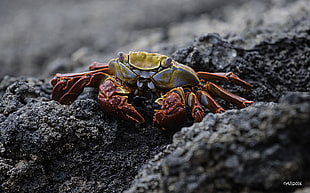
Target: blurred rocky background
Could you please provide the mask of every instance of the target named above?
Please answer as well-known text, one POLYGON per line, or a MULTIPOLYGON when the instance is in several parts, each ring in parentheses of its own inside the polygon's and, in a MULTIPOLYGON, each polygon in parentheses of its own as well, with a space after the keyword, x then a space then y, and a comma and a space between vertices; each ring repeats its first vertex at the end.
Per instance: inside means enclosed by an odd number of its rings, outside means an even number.
POLYGON ((56 0, 52 1, 42 0, 30 0, 26 1, 10 0, 0 0, 0 7, 0 62, 1 66, 0 79, 5 75, 30 75, 38 77, 52 75, 53 71, 71 71, 81 64, 85 67, 95 59, 104 62, 115 56, 116 51, 142 50, 159 52, 165 54, 169 54, 191 42, 193 38, 204 33, 216 32, 223 35, 240 33, 244 30, 250 30, 255 26, 263 24, 278 24, 289 19, 301 11, 307 12, 307 1, 277 0, 252 1, 238 0, 231 1, 219 0, 198 0, 194 1, 184 0, 153 0, 147 2, 143 0, 92 0, 88 1, 78 0, 56 0))
POLYGON ((309 172, 310 155, 308 150, 310 133, 310 4, 308 0, 274 0, 254 1, 236 0, 232 1, 216 0, 154 0, 150 1, 136 0, 68 0, 64 1, 30 0, 26 1, 10 0, 0 0, 0 192, 187 192, 288 192, 305 193, 310 191, 309 172), (133 125, 121 120, 116 120, 100 110, 96 100, 96 90, 88 89, 70 107, 50 100, 51 88, 49 81, 56 72, 79 72, 87 70, 87 66, 94 61, 105 62, 114 57, 118 51, 138 51, 156 52, 172 56, 176 60, 197 70, 203 70, 211 72, 231 71, 255 86, 250 93, 244 93, 237 85, 215 82, 223 87, 257 103, 240 111, 224 101, 218 100, 229 111, 221 114, 206 113, 206 118, 200 123, 195 123, 189 118, 183 128, 176 128, 171 131, 164 131, 152 124, 153 100, 138 97, 132 102, 147 120, 142 125, 133 125))

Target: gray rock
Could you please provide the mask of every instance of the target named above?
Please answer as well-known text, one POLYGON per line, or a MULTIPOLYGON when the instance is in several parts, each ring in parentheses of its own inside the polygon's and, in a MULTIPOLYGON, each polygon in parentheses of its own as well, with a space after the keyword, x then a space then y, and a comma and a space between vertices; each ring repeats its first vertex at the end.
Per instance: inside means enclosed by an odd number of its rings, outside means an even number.
POLYGON ((240 110, 231 110, 221 114, 208 114, 201 123, 197 123, 190 127, 184 128, 174 136, 173 141, 160 155, 161 159, 155 158, 145 165, 136 178, 131 188, 126 192, 229 192, 236 191, 240 192, 293 191, 293 187, 285 187, 282 183, 289 180, 294 181, 305 182, 304 176, 309 173, 309 158, 310 154, 308 150, 310 131, 310 93, 290 93, 281 99, 281 103, 257 103, 250 107, 240 110))
POLYGON ((8 87, 0 102, 0 185, 1 192, 69 192, 93 192, 114 190, 112 191, 119 192, 125 189, 129 184, 140 165, 160 150, 162 145, 170 141, 157 127, 135 127, 123 121, 118 122, 100 110, 97 102, 91 91, 75 101, 70 106, 62 105, 55 101, 51 101, 44 93, 45 88, 50 88, 49 83, 45 83, 41 80, 30 78, 17 80, 16 78, 7 82, 16 81, 8 87))
MULTIPOLYGON (((246 95, 235 87, 218 82, 218 84, 232 91, 249 99, 256 101, 254 105, 242 110, 230 110, 223 114, 207 114, 203 122, 184 128, 174 135, 173 143, 168 145, 166 149, 154 158, 141 169, 130 189, 125 192, 289 192, 308 185, 309 179, 309 154, 307 150, 309 135, 309 107, 310 76, 308 55, 310 42, 309 35, 309 14, 302 17, 282 23, 282 25, 272 25, 260 26, 251 30, 255 34, 260 34, 261 39, 251 38, 246 32, 239 34, 244 43, 240 44, 232 38, 225 39, 217 34, 206 34, 199 37, 188 47, 177 50, 173 55, 173 59, 190 66, 197 70, 206 70, 211 72, 230 71, 235 72, 243 79, 254 85, 253 91, 246 95), (301 182, 302 186, 291 186, 283 184, 290 181, 301 182)), ((225 108, 231 109, 231 105, 224 103, 225 108)))

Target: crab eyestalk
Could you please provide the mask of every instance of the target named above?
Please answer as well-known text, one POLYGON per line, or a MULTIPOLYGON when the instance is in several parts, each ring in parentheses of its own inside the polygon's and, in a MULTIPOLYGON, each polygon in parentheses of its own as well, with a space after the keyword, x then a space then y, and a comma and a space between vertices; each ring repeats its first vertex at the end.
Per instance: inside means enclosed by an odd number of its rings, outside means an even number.
POLYGON ((168 57, 165 61, 164 63, 164 67, 166 67, 170 66, 172 62, 172 58, 168 57))
POLYGON ((124 53, 123 52, 119 52, 117 55, 120 61, 124 61, 124 53))

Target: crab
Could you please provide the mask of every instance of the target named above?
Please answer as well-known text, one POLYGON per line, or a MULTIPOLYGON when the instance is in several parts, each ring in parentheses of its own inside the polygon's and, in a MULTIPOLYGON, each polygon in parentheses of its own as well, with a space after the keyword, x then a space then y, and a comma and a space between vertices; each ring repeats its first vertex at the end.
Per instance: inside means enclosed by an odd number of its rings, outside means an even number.
POLYGON ((154 111, 153 122, 161 126, 163 129, 170 128, 183 123, 187 116, 186 107, 190 107, 191 115, 196 122, 201 122, 204 117, 204 107, 208 108, 212 113, 218 113, 226 111, 214 100, 213 96, 219 97, 242 109, 253 103, 253 101, 248 100, 232 93, 209 81, 216 80, 234 83, 242 87, 246 90, 250 90, 252 85, 241 79, 232 72, 222 73, 196 72, 191 68, 178 62, 167 56, 155 53, 139 52, 119 53, 117 58, 110 60, 107 64, 94 62, 89 67, 89 71, 80 73, 71 73, 61 74, 57 73, 51 81, 53 86, 52 99, 57 101, 62 104, 71 104, 83 91, 85 87, 95 87, 99 89, 98 98, 98 102, 102 110, 115 117, 136 123, 144 123, 144 117, 137 111, 135 107, 128 102, 128 95, 142 95, 150 93, 158 98, 154 101, 162 107, 154 111))

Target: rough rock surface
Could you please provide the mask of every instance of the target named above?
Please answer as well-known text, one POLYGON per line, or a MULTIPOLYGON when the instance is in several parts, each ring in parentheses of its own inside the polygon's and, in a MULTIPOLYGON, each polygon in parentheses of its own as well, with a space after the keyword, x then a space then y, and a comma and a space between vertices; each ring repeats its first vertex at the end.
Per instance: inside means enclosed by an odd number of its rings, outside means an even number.
POLYGON ((168 145, 164 152, 158 155, 141 170, 129 192, 186 192, 190 193, 203 192, 276 192, 292 191, 295 187, 286 187, 283 183, 291 181, 307 184, 309 177, 309 169, 310 154, 308 150, 310 133, 310 93, 291 93, 281 98, 280 103, 257 103, 246 109, 229 111, 224 114, 208 114, 202 122, 191 127, 184 128, 174 136, 172 144, 168 145))
MULTIPOLYGON (((100 110, 96 100, 96 89, 88 89, 75 101, 70 105, 61 105, 57 102, 50 101, 51 87, 49 80, 30 77, 5 77, 0 81, 0 192, 153 192, 292 192, 308 192, 310 185, 309 167, 310 155, 308 150, 310 130, 310 16, 304 1, 300 0, 295 4, 289 1, 279 5, 278 0, 271 3, 275 7, 264 16, 281 15, 281 19, 272 17, 270 21, 262 16, 261 22, 257 21, 235 34, 223 34, 209 33, 198 37, 187 46, 176 50, 172 55, 175 60, 190 66, 197 70, 206 70, 210 72, 231 71, 237 74, 243 79, 255 85, 250 93, 244 93, 240 87, 227 83, 215 82, 223 87, 257 103, 247 108, 239 110, 223 100, 217 99, 228 111, 221 114, 213 114, 206 111, 206 118, 200 123, 194 123, 189 117, 183 129, 177 128, 172 131, 162 131, 152 124, 153 98, 130 97, 131 101, 146 118, 146 122, 140 125, 133 125, 121 120, 116 120, 100 110), (300 181, 302 185, 288 185, 300 181)), ((67 64, 88 62, 97 52, 82 47, 70 57, 55 58, 43 74, 48 75, 58 70, 68 70, 63 67, 67 64)), ((165 37, 166 45, 159 44, 153 49, 166 48, 160 53, 169 52, 174 48, 169 41, 178 41, 172 36, 165 37)), ((160 32, 161 38, 177 29, 189 28, 187 21, 184 28, 175 25, 169 27, 168 32, 160 32)), ((151 41, 147 35, 143 41, 151 41)), ((135 47, 142 47, 139 41, 135 47)))
MULTIPOLYGON (((207 114, 203 122, 184 128, 174 135, 173 142, 167 146, 165 150, 153 158, 148 164, 144 165, 128 192, 250 192, 290 192, 305 186, 309 186, 309 152, 307 151, 310 128, 310 63, 309 59, 310 49, 309 17, 302 17, 295 20, 291 20, 283 25, 258 27, 250 32, 240 33, 239 37, 233 36, 227 36, 228 41, 223 40, 218 34, 207 34, 196 39, 191 46, 176 51, 173 56, 177 60, 199 70, 207 68, 213 71, 231 71, 236 72, 244 79, 254 85, 254 90, 246 97, 257 101, 261 101, 248 108, 240 110, 231 110, 223 114, 207 114), (253 37, 253 34, 259 34, 261 41, 246 37, 253 37), (296 182, 303 185, 288 186, 288 182, 296 182), (298 91, 293 93, 289 91, 298 91)), ((238 94, 236 87, 229 88, 238 94)), ((225 84, 225 88, 231 86, 225 84)))
POLYGON ((107 116, 100 110, 96 100, 90 98, 77 100, 69 106, 63 105, 49 100, 50 84, 31 78, 21 80, 17 80, 7 88, 0 103, 1 122, 0 147, 1 160, 0 164, 1 176, 0 180, 2 192, 31 192, 35 191, 44 192, 87 192, 110 191, 119 192, 126 189, 140 166, 150 157, 162 149, 162 144, 168 143, 169 139, 156 127, 135 127, 124 122, 118 122, 107 116))

